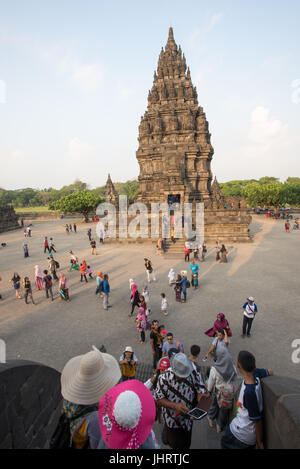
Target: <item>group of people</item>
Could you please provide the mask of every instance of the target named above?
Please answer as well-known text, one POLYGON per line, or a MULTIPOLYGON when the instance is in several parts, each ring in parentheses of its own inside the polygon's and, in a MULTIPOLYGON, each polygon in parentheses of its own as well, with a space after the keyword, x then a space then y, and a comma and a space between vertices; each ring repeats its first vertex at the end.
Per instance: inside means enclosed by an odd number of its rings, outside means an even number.
MULTIPOLYGON (((196 406, 207 417, 208 425, 212 427, 216 424, 216 432, 223 432, 220 446, 224 449, 264 449, 262 420, 263 404, 261 380, 274 373, 269 369, 257 369, 254 355, 244 350, 239 352, 235 366, 227 343, 217 335, 214 361, 206 374, 198 362, 200 351, 200 345, 192 345, 189 355, 185 354, 182 345, 175 340, 172 333, 167 333, 160 359, 156 353, 154 345, 153 375, 143 383, 135 378, 139 361, 131 346, 126 346, 118 361, 110 354, 102 353, 96 348, 86 354, 74 357, 66 363, 61 376, 61 391, 63 399, 62 412, 69 422, 70 439, 66 444, 76 449, 159 449, 158 440, 153 429, 155 421, 159 424, 163 444, 175 450, 189 450, 191 443, 193 426, 195 419, 191 414, 196 406), (234 404, 238 383, 238 375, 243 376, 238 399, 236 416, 229 422, 230 414, 234 404)), ((62 448, 60 421, 51 441, 51 448, 62 448)), ((151 325, 152 343, 158 343, 160 335, 158 321, 153 320, 151 325)))

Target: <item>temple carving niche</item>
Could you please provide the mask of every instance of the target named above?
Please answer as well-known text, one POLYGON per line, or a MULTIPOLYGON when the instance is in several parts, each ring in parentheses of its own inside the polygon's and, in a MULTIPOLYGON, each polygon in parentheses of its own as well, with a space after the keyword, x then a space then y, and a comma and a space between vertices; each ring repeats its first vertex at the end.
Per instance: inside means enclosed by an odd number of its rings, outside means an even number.
POLYGON ((136 154, 140 169, 139 181, 141 189, 139 200, 147 204, 154 202, 167 202, 170 196, 176 194, 181 202, 201 201, 212 199, 211 185, 212 177, 210 166, 214 151, 210 141, 210 135, 207 121, 203 108, 199 106, 196 89, 193 85, 189 68, 187 68, 185 56, 175 42, 172 28, 170 28, 167 44, 160 52, 157 69, 154 73, 153 84, 152 88, 149 92, 147 109, 141 120, 139 128, 139 146, 136 154), (153 160, 156 164, 150 164, 153 160))

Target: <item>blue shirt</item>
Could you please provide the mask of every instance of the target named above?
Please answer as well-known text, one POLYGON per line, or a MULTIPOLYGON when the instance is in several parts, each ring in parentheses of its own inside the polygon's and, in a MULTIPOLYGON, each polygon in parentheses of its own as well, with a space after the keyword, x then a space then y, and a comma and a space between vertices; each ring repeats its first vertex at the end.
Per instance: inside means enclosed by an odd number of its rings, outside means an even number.
POLYGON ((182 292, 186 292, 187 287, 186 286, 187 281, 186 277, 184 277, 179 281, 177 283, 182 285, 182 292))
POLYGON ((103 292, 106 294, 110 293, 110 288, 109 284, 107 280, 104 280, 103 283, 103 292))
POLYGON ((190 266, 190 270, 191 269, 193 274, 196 275, 194 274, 198 273, 199 268, 197 264, 193 265, 192 263, 190 266))

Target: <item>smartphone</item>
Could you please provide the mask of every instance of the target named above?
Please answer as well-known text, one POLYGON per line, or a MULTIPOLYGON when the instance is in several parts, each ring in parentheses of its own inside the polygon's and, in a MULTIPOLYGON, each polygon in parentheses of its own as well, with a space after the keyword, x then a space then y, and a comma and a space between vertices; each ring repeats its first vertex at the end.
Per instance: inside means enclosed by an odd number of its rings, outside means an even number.
POLYGON ((187 413, 187 415, 188 415, 198 420, 200 420, 206 416, 207 414, 207 412, 197 407, 187 413))

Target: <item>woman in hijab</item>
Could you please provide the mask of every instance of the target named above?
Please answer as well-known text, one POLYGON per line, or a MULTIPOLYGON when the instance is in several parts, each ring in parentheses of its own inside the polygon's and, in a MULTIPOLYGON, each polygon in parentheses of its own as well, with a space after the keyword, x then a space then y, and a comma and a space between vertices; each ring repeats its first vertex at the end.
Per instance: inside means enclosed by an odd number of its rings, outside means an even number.
POLYGON ((43 273, 40 266, 38 265, 36 265, 35 268, 35 285, 37 290, 42 290, 43 288, 43 273))
POLYGON ((61 272, 59 282, 59 286, 60 300, 66 299, 64 300, 69 301, 70 301, 69 296, 69 285, 66 276, 62 273, 61 272))
POLYGON ((145 340, 145 331, 147 326, 146 311, 142 306, 141 306, 138 311, 138 314, 135 321, 136 321, 137 325, 137 329, 140 333, 140 337, 141 335, 139 342, 140 344, 144 344, 145 340))
POLYGON ((224 244, 223 243, 220 251, 221 257, 220 263, 225 263, 229 262, 227 260, 227 255, 228 253, 224 244))
POLYGON ((182 278, 180 274, 178 274, 177 280, 174 288, 175 292, 175 295, 176 301, 181 303, 181 296, 182 288, 182 284, 180 283, 182 278))
POLYGON ((103 297, 102 287, 102 283, 104 279, 102 271, 98 271, 96 279, 97 283, 97 285, 95 293, 97 295, 99 293, 100 293, 100 297, 103 297))
POLYGON ((208 412, 208 422, 210 427, 214 426, 214 420, 216 420, 216 429, 219 434, 227 425, 229 421, 229 415, 233 405, 235 389, 235 383, 237 376, 236 370, 233 364, 233 360, 227 348, 222 348, 218 353, 216 362, 211 366, 210 373, 207 385, 207 389, 213 400, 210 408, 208 412))
POLYGON ((132 307, 131 312, 128 317, 132 317, 134 310, 136 306, 140 306, 140 296, 139 294, 137 285, 134 282, 131 286, 131 299, 132 307))
POLYGON ((210 337, 215 337, 219 329, 226 329, 228 337, 232 337, 232 333, 230 329, 228 321, 223 313, 219 313, 217 316, 217 320, 214 323, 213 327, 206 331, 205 334, 209 336, 210 337))
POLYGON ((175 284, 176 282, 176 277, 175 272, 173 268, 171 268, 168 275, 169 281, 169 285, 175 284))

